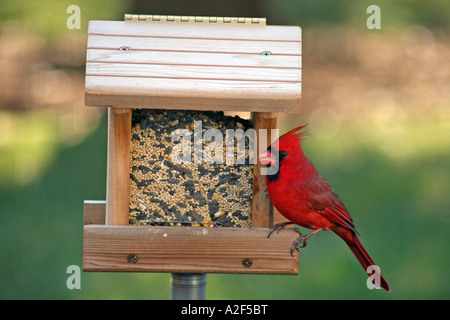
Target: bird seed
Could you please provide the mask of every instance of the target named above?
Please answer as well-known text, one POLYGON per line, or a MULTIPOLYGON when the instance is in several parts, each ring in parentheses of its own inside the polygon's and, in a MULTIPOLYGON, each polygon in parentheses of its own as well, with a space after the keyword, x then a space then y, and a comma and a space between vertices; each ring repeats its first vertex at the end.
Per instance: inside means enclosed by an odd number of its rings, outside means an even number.
POLYGON ((251 143, 254 137, 248 135, 240 142, 245 144, 243 151, 239 152, 239 141, 230 152, 226 147, 226 129, 233 129, 236 137, 246 133, 251 126, 250 121, 236 116, 225 116, 223 112, 148 110, 134 109, 132 119, 130 175, 130 194, 129 221, 131 225, 238 227, 251 227, 251 218, 253 183, 253 172, 251 143), (208 128, 219 130, 224 141, 206 138, 208 128), (189 150, 190 161, 179 162, 176 150, 189 150), (229 161, 229 155, 233 156, 233 161, 229 161), (173 134, 180 139, 173 139, 173 134))

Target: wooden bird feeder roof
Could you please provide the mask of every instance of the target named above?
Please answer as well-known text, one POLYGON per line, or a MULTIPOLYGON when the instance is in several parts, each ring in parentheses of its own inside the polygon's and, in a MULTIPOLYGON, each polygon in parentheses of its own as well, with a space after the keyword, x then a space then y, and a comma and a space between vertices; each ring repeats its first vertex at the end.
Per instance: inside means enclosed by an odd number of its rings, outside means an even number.
POLYGON ((301 28, 293 26, 267 26, 264 18, 224 18, 202 17, 138 16, 126 16, 126 21, 89 21, 86 72, 86 104, 94 106, 109 106, 130 108, 158 108, 271 112, 298 112, 300 107, 301 89, 301 28))

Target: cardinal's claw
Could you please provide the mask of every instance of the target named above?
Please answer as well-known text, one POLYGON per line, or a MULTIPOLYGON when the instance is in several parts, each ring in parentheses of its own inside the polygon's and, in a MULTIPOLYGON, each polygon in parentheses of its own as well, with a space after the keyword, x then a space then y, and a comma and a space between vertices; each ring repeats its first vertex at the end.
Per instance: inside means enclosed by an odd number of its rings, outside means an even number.
POLYGON ((300 248, 303 248, 307 246, 307 242, 305 241, 310 237, 306 236, 301 236, 294 241, 290 251, 292 257, 293 255, 293 251, 295 250, 299 251, 300 248))
POLYGON ((291 222, 283 222, 276 224, 272 226, 269 228, 270 230, 267 236, 267 238, 269 238, 271 234, 275 231, 277 231, 277 233, 281 230, 285 228, 287 224, 288 225, 293 223, 291 222))
POLYGON ((304 236, 301 236, 294 241, 292 246, 291 249, 291 256, 293 256, 293 252, 295 248, 298 252, 299 250, 299 248, 303 248, 307 246, 307 244, 306 240, 321 231, 325 229, 321 228, 320 228, 315 230, 309 234, 304 236))

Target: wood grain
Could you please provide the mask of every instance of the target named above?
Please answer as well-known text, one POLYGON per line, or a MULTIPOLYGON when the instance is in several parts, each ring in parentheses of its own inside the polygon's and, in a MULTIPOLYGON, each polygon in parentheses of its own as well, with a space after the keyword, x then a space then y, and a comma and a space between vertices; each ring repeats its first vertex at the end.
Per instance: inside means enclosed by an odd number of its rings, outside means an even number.
POLYGON ((117 106, 139 108, 170 109, 176 109, 230 111, 266 111, 289 112, 300 111, 300 100, 290 95, 288 91, 297 92, 300 99, 300 84, 290 83, 266 82, 206 80, 176 79, 162 79, 140 78, 138 87, 136 78, 128 77, 99 77, 95 80, 91 77, 86 77, 86 84, 91 92, 86 94, 85 104, 94 106, 113 105, 117 106), (199 90, 191 90, 192 82, 197 86, 199 90))
POLYGON ((226 41, 214 39, 174 38, 165 38, 163 43, 159 37, 148 37, 148 38, 124 36, 110 36, 90 34, 88 40, 87 49, 100 49, 119 50, 118 45, 131 48, 132 51, 136 51, 191 52, 225 53, 248 54, 260 54, 263 47, 270 48, 271 53, 275 55, 291 55, 300 56, 299 50, 300 42, 295 41, 291 42, 284 41, 256 40, 228 40, 226 41))
MULTIPOLYGON (((263 227, 267 228, 273 225, 274 217, 274 210, 273 205, 269 197, 266 184, 266 177, 261 174, 261 164, 259 161, 254 165, 253 184, 252 218, 252 227, 263 227)), ((268 147, 272 141, 271 129, 277 129, 277 113, 252 112, 253 124, 257 134, 258 144, 257 154, 261 151, 259 145, 268 147), (262 141, 261 129, 265 130, 267 139, 266 141, 262 141)))
POLYGON ((129 217, 130 167, 131 125, 132 109, 120 109, 109 107, 109 114, 108 153, 107 174, 106 225, 129 225, 129 217))
POLYGON ((83 252, 83 271, 140 272, 202 273, 235 273, 258 274, 298 274, 298 251, 291 258, 290 249, 293 241, 298 237, 298 233, 291 229, 282 231, 267 238, 267 229, 227 228, 182 227, 111 226, 92 225, 85 225, 84 229, 83 252), (131 263, 127 260, 130 254, 137 256, 137 263, 131 263), (251 259, 251 266, 247 267, 243 265, 243 259, 251 259))
POLYGON ((105 224, 106 215, 106 201, 102 200, 85 200, 84 202, 83 221, 83 225, 98 224, 105 224))
POLYGON ((180 65, 152 64, 148 62, 138 63, 128 63, 125 68, 122 63, 113 62, 105 64, 101 63, 88 61, 87 64, 89 71, 88 77, 110 77, 127 77, 146 78, 163 79, 161 78, 174 79, 207 80, 249 81, 256 82, 260 81, 265 82, 270 82, 297 83, 300 76, 301 70, 297 69, 281 68, 248 68, 232 66, 218 70, 217 66, 205 64, 206 65, 180 65))
POLYGON ((301 31, 300 27, 294 26, 249 26, 227 25, 201 24, 181 24, 163 23, 147 24, 139 22, 109 21, 89 21, 88 34, 91 35, 114 36, 140 37, 147 38, 154 37, 158 38, 197 39, 211 39, 228 40, 267 41, 290 42, 301 43, 301 31))
MULTIPOLYGON (((237 67, 247 70, 247 68, 260 68, 261 74, 270 75, 270 68, 274 68, 300 70, 299 60, 299 56, 276 55, 266 56, 260 55, 264 48, 260 48, 261 52, 253 54, 223 53, 194 52, 178 51, 136 51, 132 49, 126 52, 116 49, 112 50, 104 49, 88 49, 87 58, 87 62, 112 63, 122 63, 124 69, 129 64, 170 65, 210 66, 215 66, 216 68, 237 67)), ((91 73, 89 66, 87 66, 86 75, 91 73)), ((226 69, 217 69, 218 73, 226 69)), ((299 82, 301 78, 297 77, 296 81, 299 82)), ((252 79, 250 74, 247 78, 252 79)))
POLYGON ((109 106, 125 108, 149 108, 246 111, 283 112, 299 112, 301 95, 301 31, 299 27, 277 26, 233 26, 202 24, 156 23, 100 21, 91 21, 89 27, 86 72, 86 86, 85 99, 86 105, 97 106, 109 106), (262 56, 263 51, 270 53, 262 56))

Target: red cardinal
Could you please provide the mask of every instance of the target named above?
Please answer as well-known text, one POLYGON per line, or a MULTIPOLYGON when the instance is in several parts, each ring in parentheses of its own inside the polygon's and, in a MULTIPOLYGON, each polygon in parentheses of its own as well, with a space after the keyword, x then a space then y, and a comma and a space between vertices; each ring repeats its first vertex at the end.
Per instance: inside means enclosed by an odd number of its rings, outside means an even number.
POLYGON ((291 254, 293 250, 306 245, 306 240, 322 230, 330 230, 334 232, 345 241, 368 275, 372 277, 372 282, 387 291, 391 290, 389 285, 376 267, 368 270, 368 266, 376 265, 360 242, 352 219, 344 205, 328 183, 318 172, 304 153, 301 146, 302 137, 306 133, 299 131, 306 126, 300 126, 283 135, 268 148, 266 152, 262 153, 259 157, 260 162, 267 165, 278 167, 275 174, 265 176, 269 195, 275 207, 290 222, 282 222, 271 227, 268 238, 272 232, 281 230, 288 224, 294 224, 314 230, 308 235, 299 237, 292 245, 291 254), (372 276, 374 271, 379 277, 372 276))

